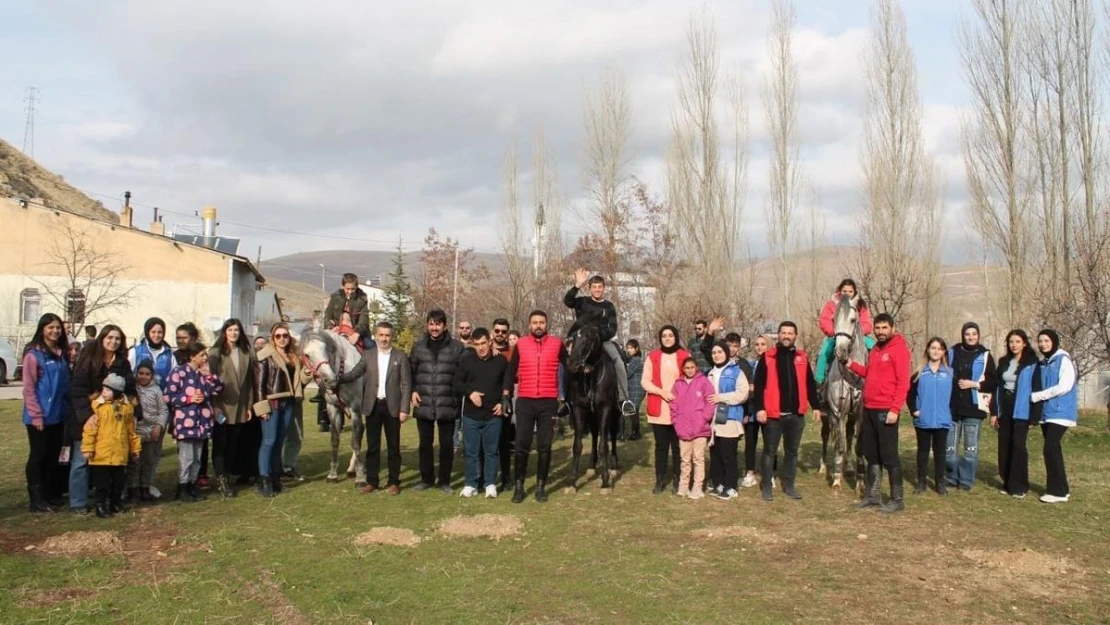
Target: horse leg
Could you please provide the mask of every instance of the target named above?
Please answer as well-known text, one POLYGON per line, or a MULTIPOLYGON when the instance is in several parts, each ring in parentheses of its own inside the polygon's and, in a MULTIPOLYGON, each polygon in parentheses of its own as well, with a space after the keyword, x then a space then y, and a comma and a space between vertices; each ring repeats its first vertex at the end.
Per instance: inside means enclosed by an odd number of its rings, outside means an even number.
POLYGON ((857 492, 860 497, 864 496, 865 481, 864 477, 866 469, 865 461, 860 444, 861 429, 862 429, 863 410, 862 397, 860 397, 853 406, 850 414, 854 424, 850 430, 852 433, 848 448, 855 447, 856 469, 855 479, 857 492))
POLYGON ((341 421, 338 409, 330 403, 327 405, 330 427, 330 434, 331 450, 329 470, 327 477, 327 483, 338 483, 338 451, 340 436, 341 421))
POLYGON ((598 431, 601 464, 600 468, 601 476, 601 489, 609 489, 611 486, 611 476, 609 471, 610 465, 609 459, 610 447, 610 429, 611 417, 608 410, 604 410, 599 417, 598 431))
POLYGON ((830 435, 831 422, 835 420, 835 407, 831 402, 829 414, 826 418, 822 419, 821 426, 821 448, 820 463, 818 475, 827 475, 827 470, 826 459, 829 435, 830 435))
POLYGON ((580 476, 580 464, 583 444, 582 440, 583 436, 583 430, 582 421, 576 409, 573 414, 574 424, 574 434, 572 447, 571 487, 577 491, 578 485, 578 480, 580 476))
POLYGON ((833 478, 832 487, 836 490, 840 490, 844 475, 845 454, 844 453, 845 442, 844 429, 846 412, 842 406, 836 412, 831 427, 835 429, 834 435, 835 437, 833 478))
POLYGON ((356 413, 350 415, 352 426, 352 431, 350 445, 355 465, 356 480, 355 485, 358 488, 366 486, 367 482, 364 458, 361 452, 361 445, 365 429, 365 425, 361 415, 356 413))

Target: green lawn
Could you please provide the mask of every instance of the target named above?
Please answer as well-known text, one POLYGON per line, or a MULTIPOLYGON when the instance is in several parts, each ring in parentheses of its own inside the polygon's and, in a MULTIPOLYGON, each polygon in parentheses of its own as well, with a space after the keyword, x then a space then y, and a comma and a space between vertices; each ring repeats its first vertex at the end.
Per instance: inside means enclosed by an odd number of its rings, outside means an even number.
MULTIPOLYGON (((984 439, 979 483, 971 494, 907 496, 907 512, 894 518, 852 511, 853 493, 834 494, 815 470, 819 450, 818 427, 807 426, 800 486, 806 500, 763 503, 752 489, 733 502, 651 496, 650 439, 622 446, 624 475, 610 495, 602 495, 593 481, 575 495, 557 489, 548 504, 450 497, 438 492, 359 495, 350 480, 325 484, 327 434, 309 433, 301 465, 311 480, 269 501, 246 492, 235 500, 156 505, 109 520, 65 514, 28 515, 23 478, 26 444, 16 402, 3 402, 0 415, 0 623, 786 623, 900 622, 905 623, 1098 623, 1110 616, 1110 434, 1079 427, 1064 439, 1074 498, 1060 507, 1014 500, 996 493, 994 437, 984 439), (523 522, 522 534, 498 541, 445 536, 436 529, 447 518, 481 513, 511 515, 523 522), (66 531, 108 530, 117 532, 122 548, 109 555, 50 555, 28 547, 66 531), (411 529, 424 540, 415 547, 355 546, 354 537, 379 525, 411 529)), ((415 427, 404 427, 404 487, 415 482, 415 427)), ((1034 489, 1039 494, 1043 479, 1039 431, 1030 440, 1034 489)), ((172 492, 175 449, 170 446, 162 463, 161 490, 172 492)), ((560 483, 567 472, 569 440, 558 444, 553 478, 560 483)), ((912 432, 903 431, 902 458, 912 468, 912 432)), ((1103 417, 1088 417, 1086 423, 1103 427, 1103 417)))

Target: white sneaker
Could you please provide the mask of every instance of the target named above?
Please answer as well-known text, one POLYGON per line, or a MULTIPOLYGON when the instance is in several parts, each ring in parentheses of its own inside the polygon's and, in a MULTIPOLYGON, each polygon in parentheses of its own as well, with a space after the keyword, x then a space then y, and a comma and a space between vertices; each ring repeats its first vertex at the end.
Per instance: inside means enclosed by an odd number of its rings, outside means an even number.
POLYGON ((749 488, 753 487, 757 485, 757 481, 754 474, 746 474, 742 481, 741 488, 749 488))
POLYGON ((162 493, 153 485, 149 487, 149 491, 150 495, 156 499, 160 499, 162 497, 162 493))
POLYGON ((738 497, 738 492, 734 489, 728 489, 726 492, 720 493, 716 495, 719 499, 726 501, 738 497))
POLYGON ((476 488, 469 486, 465 486, 460 493, 460 497, 466 498, 470 498, 475 496, 478 492, 476 488))
POLYGON ((771 483, 772 489, 776 488, 777 484, 777 481, 775 477, 772 477, 771 483))
POLYGON ((1062 497, 1048 494, 1047 493, 1042 495, 1039 499, 1042 503, 1064 503, 1068 502, 1070 495, 1066 495, 1062 497))
POLYGON ((691 499, 695 500, 700 499, 705 497, 705 496, 701 488, 691 490, 688 496, 691 499))
POLYGON ((496 486, 492 484, 488 484, 485 489, 485 498, 497 498, 498 492, 496 486))

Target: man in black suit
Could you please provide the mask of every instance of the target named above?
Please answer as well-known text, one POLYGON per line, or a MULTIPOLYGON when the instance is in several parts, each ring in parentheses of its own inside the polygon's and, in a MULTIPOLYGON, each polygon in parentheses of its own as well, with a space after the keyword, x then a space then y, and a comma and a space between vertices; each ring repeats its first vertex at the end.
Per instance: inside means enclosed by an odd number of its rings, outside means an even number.
POLYGON ((412 390, 412 383, 409 359, 404 352, 392 348, 393 326, 388 322, 382 321, 375 326, 374 335, 377 349, 364 352, 362 357, 365 368, 363 398, 362 406, 366 423, 367 442, 366 463, 367 485, 360 490, 365 495, 379 489, 381 436, 384 429, 387 449, 387 492, 394 495, 399 494, 401 461, 400 440, 400 426, 409 418, 412 390))

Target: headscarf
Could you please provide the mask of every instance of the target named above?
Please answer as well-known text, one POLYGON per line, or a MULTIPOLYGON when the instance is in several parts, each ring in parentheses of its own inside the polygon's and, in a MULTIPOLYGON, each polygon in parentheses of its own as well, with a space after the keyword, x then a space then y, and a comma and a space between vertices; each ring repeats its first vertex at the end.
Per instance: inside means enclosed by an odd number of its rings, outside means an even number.
POLYGON ((658 334, 658 339, 659 349, 665 354, 674 354, 681 348, 679 331, 675 326, 667 324, 661 327, 658 334), (662 341, 662 335, 665 330, 669 330, 674 334, 675 340, 674 345, 670 347, 666 347, 662 341))
POLYGON ((150 348, 159 348, 166 343, 165 342, 166 324, 161 318, 155 317, 150 317, 144 324, 143 330, 144 340, 150 348), (160 344, 153 344, 150 339, 150 330, 156 325, 160 325, 163 329, 163 342, 160 344))
POLYGON ((1047 352, 1041 351, 1042 355, 1046 361, 1052 357, 1059 349, 1060 341, 1057 331, 1047 328, 1041 330, 1038 334, 1038 336, 1044 336, 1049 338, 1052 344, 1051 350, 1047 352))
POLYGON ((970 321, 962 325, 960 336, 960 345, 962 349, 969 351, 984 351, 986 350, 981 341, 973 346, 967 343, 964 337, 965 334, 968 329, 975 329, 980 336, 981 340, 981 331, 979 326, 976 322, 970 321))
POLYGON ((726 358, 725 362, 721 366, 711 360, 711 365, 714 367, 722 367, 726 366, 730 364, 731 360, 728 342, 724 340, 717 340, 713 342, 713 347, 720 347, 724 352, 726 358))

